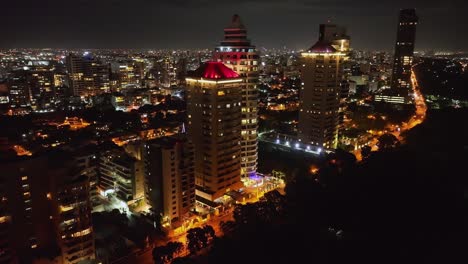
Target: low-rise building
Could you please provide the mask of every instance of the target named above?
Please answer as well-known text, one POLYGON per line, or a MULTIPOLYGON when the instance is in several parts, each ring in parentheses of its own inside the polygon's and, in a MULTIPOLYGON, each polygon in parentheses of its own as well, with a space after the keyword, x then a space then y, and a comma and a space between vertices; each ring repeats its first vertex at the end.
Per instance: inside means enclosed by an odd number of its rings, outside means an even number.
POLYGON ((116 197, 125 202, 130 203, 134 202, 143 198, 144 194, 144 163, 125 153, 125 151, 118 149, 114 149, 101 153, 99 163, 99 182, 98 187, 102 194, 114 193, 116 197))

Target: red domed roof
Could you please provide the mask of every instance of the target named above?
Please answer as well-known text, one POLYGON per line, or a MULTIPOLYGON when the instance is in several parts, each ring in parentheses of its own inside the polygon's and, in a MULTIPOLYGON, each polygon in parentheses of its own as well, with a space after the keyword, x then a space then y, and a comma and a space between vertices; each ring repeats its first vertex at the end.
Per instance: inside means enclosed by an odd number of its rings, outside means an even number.
POLYGON ((199 67, 198 69, 193 72, 190 76, 198 78, 215 79, 225 79, 238 78, 239 76, 240 75, 225 65, 221 62, 217 62, 211 61, 210 62, 206 62, 199 67))
POLYGON ((338 51, 329 43, 324 41, 323 41, 318 41, 308 50, 309 52, 318 53, 334 53, 338 51))

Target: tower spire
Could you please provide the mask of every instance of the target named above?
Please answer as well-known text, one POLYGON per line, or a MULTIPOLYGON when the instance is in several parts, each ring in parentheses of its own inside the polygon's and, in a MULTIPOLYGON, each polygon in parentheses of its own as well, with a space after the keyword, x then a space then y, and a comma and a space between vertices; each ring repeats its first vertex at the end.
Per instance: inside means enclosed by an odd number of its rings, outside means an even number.
POLYGON ((238 28, 245 29, 245 27, 241 20, 240 16, 237 14, 235 14, 232 16, 231 23, 228 27, 229 28, 238 28))

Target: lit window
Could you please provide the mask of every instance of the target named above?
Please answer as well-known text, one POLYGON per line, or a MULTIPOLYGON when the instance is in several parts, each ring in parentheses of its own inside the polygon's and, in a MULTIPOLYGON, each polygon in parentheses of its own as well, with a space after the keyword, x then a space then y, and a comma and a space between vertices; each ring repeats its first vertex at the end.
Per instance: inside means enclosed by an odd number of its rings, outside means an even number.
POLYGON ((4 223, 8 221, 8 217, 7 216, 3 216, 1 217, 0 218, 0 223, 4 223))
POLYGON ((81 231, 76 232, 71 235, 71 237, 79 237, 87 235, 91 233, 91 228, 86 228, 88 229, 85 229, 81 231))
POLYGON ((73 209, 75 207, 73 206, 60 206, 61 212, 65 212, 73 209))

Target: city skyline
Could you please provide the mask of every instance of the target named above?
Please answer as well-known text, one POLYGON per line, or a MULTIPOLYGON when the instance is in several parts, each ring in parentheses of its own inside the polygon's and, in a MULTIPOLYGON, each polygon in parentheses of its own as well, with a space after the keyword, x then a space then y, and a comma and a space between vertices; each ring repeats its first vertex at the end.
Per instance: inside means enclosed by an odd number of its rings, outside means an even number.
MULTIPOLYGON (((358 3, 350 0, 240 0, 236 1, 188 0, 131 0, 23 1, 18 5, 8 1, 5 31, 0 46, 0 237, 0 263, 21 264, 107 264, 124 263, 147 264, 194 264, 303 263, 373 263, 385 256, 384 263, 454 263, 459 231, 451 223, 458 210, 460 182, 455 179, 468 154, 466 118, 468 114, 468 53, 443 50, 424 50, 424 45, 451 45, 464 48, 468 38, 456 31, 467 22, 452 21, 460 17, 461 0, 448 0, 440 5, 433 0, 395 0, 393 4, 363 0, 358 3), (22 43, 39 45, 51 43, 59 48, 21 48, 22 43), (457 39, 439 37, 441 31, 451 36, 462 35, 457 39), (67 47, 71 42, 82 47, 67 47), (268 49, 262 43, 274 43, 268 49), (450 19, 436 14, 450 14, 450 19)), ((468 208, 468 181, 463 182, 464 204, 468 208)))
POLYGON ((164 1, 160 3, 138 0, 127 3, 119 0, 101 2, 96 4, 88 0, 75 1, 75 4, 64 4, 56 0, 48 0, 46 4, 28 0, 20 3, 9 1, 4 6, 7 21, 15 21, 5 28, 4 39, 0 44, 0 48, 153 48, 158 49, 171 48, 180 49, 207 48, 215 46, 216 40, 223 36, 219 31, 219 23, 226 23, 226 18, 237 12, 249 26, 250 37, 259 47, 274 48, 287 47, 293 49, 305 49, 313 43, 303 44, 318 35, 315 25, 329 21, 345 26, 351 36, 354 36, 352 46, 356 49, 392 50, 392 43, 396 39, 395 27, 398 12, 401 8, 414 7, 423 19, 418 27, 418 44, 415 50, 464 50, 468 43, 468 37, 457 35, 458 28, 463 28, 468 22, 461 19, 463 7, 468 3, 456 0, 442 2, 413 0, 376 3, 369 1, 351 2, 347 0, 319 1, 284 1, 244 0, 235 2, 223 1, 164 1))

